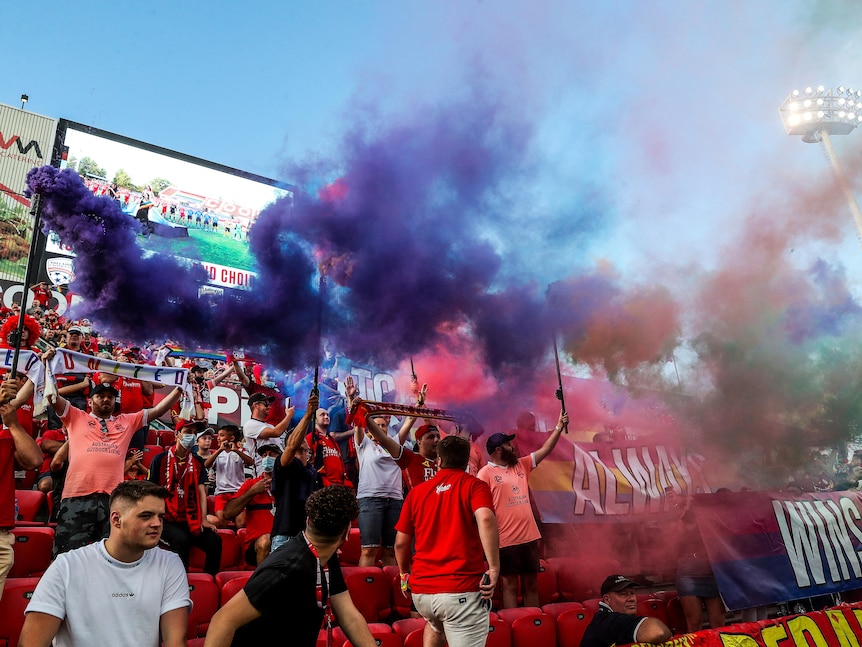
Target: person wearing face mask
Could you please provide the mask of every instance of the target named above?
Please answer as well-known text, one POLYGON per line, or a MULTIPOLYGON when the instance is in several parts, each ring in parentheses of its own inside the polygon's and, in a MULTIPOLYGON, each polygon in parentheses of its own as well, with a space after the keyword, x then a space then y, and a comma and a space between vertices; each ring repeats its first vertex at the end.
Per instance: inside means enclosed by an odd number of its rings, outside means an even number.
POLYGON ((270 443, 258 447, 258 453, 261 457, 262 473, 257 477, 245 481, 239 490, 225 506, 223 513, 226 520, 236 519, 241 513, 245 512, 245 537, 243 543, 243 551, 246 563, 251 566, 257 566, 270 554, 271 538, 276 503, 272 490, 273 473, 276 463, 282 452, 277 445, 270 443))
POLYGON ((166 488, 170 494, 167 502, 162 542, 168 548, 179 555, 184 565, 188 569, 190 550, 194 545, 205 552, 204 571, 214 576, 219 570, 222 549, 221 540, 211 522, 207 519, 206 472, 203 460, 191 452, 191 448, 195 445, 197 434, 203 430, 204 423, 196 421, 191 422, 180 419, 177 424, 176 444, 154 458, 150 466, 149 480, 166 488))

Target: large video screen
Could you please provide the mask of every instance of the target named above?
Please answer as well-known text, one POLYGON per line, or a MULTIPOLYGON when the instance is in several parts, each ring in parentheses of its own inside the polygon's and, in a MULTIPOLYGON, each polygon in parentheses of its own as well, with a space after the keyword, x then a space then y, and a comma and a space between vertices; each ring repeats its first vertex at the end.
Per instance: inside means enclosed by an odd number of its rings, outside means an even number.
MULTIPOLYGON (((113 197, 125 213, 140 222, 142 235, 137 238, 144 249, 159 254, 167 254, 200 263, 209 273, 209 290, 250 289, 255 279, 255 262, 248 248, 248 232, 263 208, 280 198, 293 198, 293 190, 290 185, 157 146, 62 119, 59 126, 66 152, 60 166, 75 169, 95 195, 113 197)), ((50 235, 47 247, 47 253, 73 255, 73 250, 64 247, 56 236, 50 235)), ((49 278, 55 283, 63 281, 59 262, 57 273, 49 278)))

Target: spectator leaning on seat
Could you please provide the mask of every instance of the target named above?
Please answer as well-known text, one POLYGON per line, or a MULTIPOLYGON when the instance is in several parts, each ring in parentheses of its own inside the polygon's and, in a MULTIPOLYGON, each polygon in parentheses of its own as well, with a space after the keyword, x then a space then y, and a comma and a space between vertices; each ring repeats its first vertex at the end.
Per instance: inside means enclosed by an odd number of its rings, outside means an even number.
POLYGON ((306 503, 307 520, 305 530, 267 558, 260 564, 243 589, 233 597, 213 616, 207 632, 205 647, 247 646, 256 647, 261 645, 286 642, 295 647, 314 647, 323 621, 330 625, 336 620, 354 647, 377 647, 365 620, 355 606, 347 589, 336 553, 348 536, 352 520, 357 517, 358 509, 353 490, 344 486, 330 486, 313 493, 306 503), (321 597, 318 602, 318 582, 321 597))
POLYGON ((581 647, 609 647, 637 642, 658 644, 667 641, 671 636, 671 630, 659 619, 637 615, 637 599, 635 591, 638 584, 622 575, 615 574, 607 577, 601 587, 601 600, 599 608, 587 628, 581 641, 581 647))
POLYGON ((262 459, 262 472, 260 476, 245 481, 237 492, 227 503, 223 510, 223 515, 226 520, 236 519, 240 514, 245 513, 245 536, 243 547, 245 560, 248 565, 255 566, 260 563, 270 554, 271 536, 276 507, 272 489, 272 475, 282 451, 274 444, 259 446, 258 451, 262 459))
POLYGON ((64 553, 55 560, 41 578, 28 605, 19 643, 23 647, 42 647, 52 643, 58 647, 101 645, 116 647, 158 647, 161 641, 165 647, 185 646, 190 603, 188 579, 177 555, 158 548, 167 491, 147 481, 126 481, 115 488, 110 497, 110 536, 103 541, 64 553))

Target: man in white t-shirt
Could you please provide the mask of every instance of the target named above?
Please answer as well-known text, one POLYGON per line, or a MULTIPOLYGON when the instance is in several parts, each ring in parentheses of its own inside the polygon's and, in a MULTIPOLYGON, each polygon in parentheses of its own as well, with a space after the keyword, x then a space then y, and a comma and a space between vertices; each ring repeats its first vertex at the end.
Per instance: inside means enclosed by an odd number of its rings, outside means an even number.
POLYGON ((289 407, 286 411, 285 416, 277 425, 273 426, 266 421, 269 410, 275 400, 274 396, 267 396, 262 393, 253 393, 248 400, 248 405, 251 410, 251 419, 247 421, 243 427, 243 436, 247 444, 247 453, 254 458, 254 477, 262 474, 261 463, 261 458, 258 453, 259 447, 266 444, 276 444, 282 452, 284 448, 284 441, 283 436, 289 425, 295 411, 295 407, 289 407))
POLYGON ((55 647, 74 647, 88 645, 111 645, 115 647, 159 647, 160 640, 167 647, 185 646, 189 610, 191 605, 187 578, 181 560, 176 554, 157 547, 161 535, 167 490, 149 481, 130 480, 122 483, 112 492, 110 500, 110 534, 107 539, 59 555, 41 578, 27 607, 19 644, 25 647, 48 645, 53 639, 55 647))

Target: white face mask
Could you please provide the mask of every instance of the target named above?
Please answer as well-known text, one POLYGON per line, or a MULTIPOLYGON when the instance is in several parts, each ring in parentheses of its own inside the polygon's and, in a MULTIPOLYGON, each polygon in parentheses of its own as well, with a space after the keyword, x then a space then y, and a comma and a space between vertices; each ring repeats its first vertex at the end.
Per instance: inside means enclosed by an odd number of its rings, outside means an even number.
POLYGON ((195 444, 195 438, 196 438, 194 434, 182 434, 180 439, 180 443, 184 448, 189 449, 195 444))

